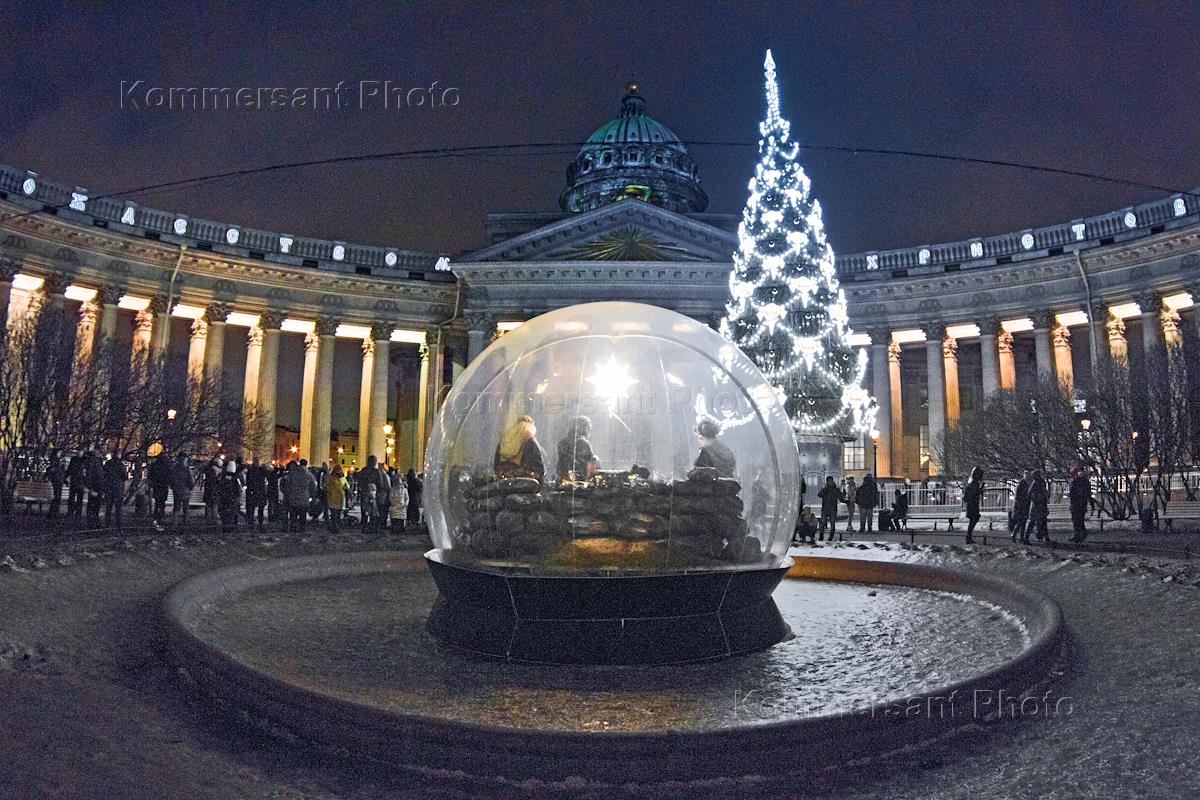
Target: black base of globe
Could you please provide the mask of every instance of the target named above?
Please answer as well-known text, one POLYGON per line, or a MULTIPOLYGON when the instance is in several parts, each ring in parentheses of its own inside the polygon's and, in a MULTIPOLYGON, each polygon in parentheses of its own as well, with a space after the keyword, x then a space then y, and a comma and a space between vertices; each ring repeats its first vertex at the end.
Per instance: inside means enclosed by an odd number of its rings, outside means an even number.
POLYGON ((424 555, 440 594, 427 622, 428 632, 444 643, 492 658, 518 662, 561 664, 667 664, 712 660, 765 649, 792 636, 771 595, 792 564, 790 559, 770 568, 654 575, 570 576, 536 574, 516 568, 496 572, 453 563, 444 550, 434 549, 424 555))

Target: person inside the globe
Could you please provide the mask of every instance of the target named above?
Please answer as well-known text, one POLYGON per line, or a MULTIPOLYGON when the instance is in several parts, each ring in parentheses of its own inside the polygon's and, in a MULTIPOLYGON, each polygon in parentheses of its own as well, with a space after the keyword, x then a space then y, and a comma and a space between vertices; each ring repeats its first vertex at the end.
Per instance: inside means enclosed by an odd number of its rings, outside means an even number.
POLYGON ((715 469, 719 477, 734 478, 737 466, 736 459, 733 453, 718 437, 721 431, 720 425, 715 420, 706 418, 701 420, 696 427, 696 432, 700 445, 700 451, 694 463, 694 467, 709 467, 715 469))
POLYGON ((566 433, 557 445, 556 477, 560 480, 587 480, 598 470, 599 462, 595 456, 588 438, 591 433, 591 420, 585 416, 579 416, 574 419, 566 433))
POLYGON ((534 477, 541 481, 546 473, 541 447, 536 438, 536 426, 532 417, 522 414, 502 434, 494 456, 494 468, 499 477, 534 477))

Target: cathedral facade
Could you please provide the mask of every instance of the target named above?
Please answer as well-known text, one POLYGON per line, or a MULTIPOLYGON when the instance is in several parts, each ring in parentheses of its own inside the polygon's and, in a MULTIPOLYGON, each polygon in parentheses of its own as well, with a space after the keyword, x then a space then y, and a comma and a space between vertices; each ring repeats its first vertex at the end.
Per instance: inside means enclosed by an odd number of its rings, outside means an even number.
MULTIPOLYGON (((451 255, 298 236, 151 208, 52 180, 18 167, 0 166, 0 312, 8 322, 38 302, 52 302, 79 315, 75 346, 83 353, 101 335, 132 348, 186 351, 189 368, 223 374, 234 390, 272 414, 282 399, 299 400, 300 420, 271 420, 296 426, 295 453, 319 464, 351 446, 358 466, 369 453, 418 470, 437 407, 465 366, 495 337, 534 316, 565 305, 602 300, 631 300, 670 308, 715 326, 723 314, 739 216, 710 213, 697 166, 679 138, 649 114, 638 86, 630 83, 617 115, 589 135, 569 167, 557 211, 488 215, 485 246, 467 254, 451 255), (356 408, 336 410, 357 423, 355 439, 332 437, 335 394, 330 388, 335 358, 362 358, 356 408), (300 373, 279 369, 281 349, 304 349, 300 373)), ((1152 348, 1181 342, 1190 363, 1200 338, 1200 196, 1192 192, 1050 226, 952 242, 839 256, 836 263, 857 345, 869 349, 868 387, 879 404, 877 448, 866 440, 845 444, 844 467, 898 477, 939 473, 931 443, 963 412, 990 394, 1050 375, 1087 393, 1095 354, 1114 351, 1136 359, 1152 348)))

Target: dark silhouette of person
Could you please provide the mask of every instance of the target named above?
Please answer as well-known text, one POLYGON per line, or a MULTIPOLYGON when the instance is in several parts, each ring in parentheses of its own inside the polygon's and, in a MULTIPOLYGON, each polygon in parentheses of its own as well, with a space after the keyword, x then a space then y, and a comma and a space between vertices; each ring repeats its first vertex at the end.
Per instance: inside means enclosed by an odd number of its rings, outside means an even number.
POLYGON ((700 446, 700 451, 694 463, 695 467, 709 467, 715 469, 719 477, 734 478, 736 471, 736 458, 730 448, 718 439, 721 429, 719 423, 711 419, 703 419, 696 425, 696 432, 700 446))
POLYGON ((981 468, 977 466, 973 470, 969 481, 963 492, 963 500, 966 510, 968 525, 965 537, 965 543, 969 544, 973 543, 973 532, 981 516, 981 503, 984 485, 982 481, 983 473, 981 468))
POLYGON ((587 480, 596 470, 599 464, 588 438, 591 433, 591 420, 585 416, 579 416, 573 420, 567 432, 557 445, 556 477, 560 480, 574 479, 579 480, 587 480))

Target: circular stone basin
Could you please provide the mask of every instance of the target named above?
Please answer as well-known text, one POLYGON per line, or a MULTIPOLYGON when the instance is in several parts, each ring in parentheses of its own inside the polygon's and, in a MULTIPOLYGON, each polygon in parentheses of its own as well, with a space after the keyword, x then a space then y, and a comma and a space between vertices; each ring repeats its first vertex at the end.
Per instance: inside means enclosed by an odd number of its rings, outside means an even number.
POLYGON ((279 560, 223 569, 184 581, 165 600, 171 653, 204 690, 308 742, 396 766, 461 770, 482 777, 564 779, 573 776, 620 783, 771 774, 828 764, 914 743, 971 721, 970 698, 975 691, 1019 693, 1044 678, 1048 662, 1057 655, 1061 616, 1052 600, 1008 581, 933 567, 847 559, 801 558, 773 597, 796 637, 760 652, 716 662, 651 667, 545 666, 497 662, 441 645, 425 632, 426 619, 438 593, 420 558, 386 552, 279 560))

